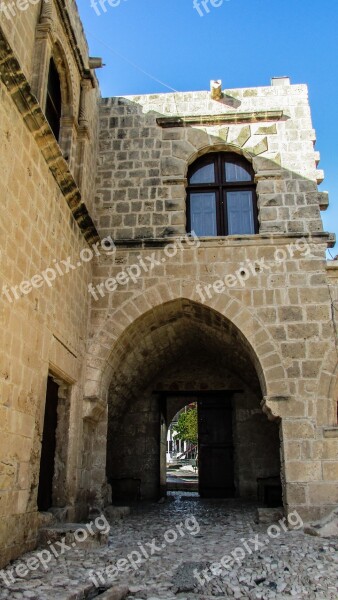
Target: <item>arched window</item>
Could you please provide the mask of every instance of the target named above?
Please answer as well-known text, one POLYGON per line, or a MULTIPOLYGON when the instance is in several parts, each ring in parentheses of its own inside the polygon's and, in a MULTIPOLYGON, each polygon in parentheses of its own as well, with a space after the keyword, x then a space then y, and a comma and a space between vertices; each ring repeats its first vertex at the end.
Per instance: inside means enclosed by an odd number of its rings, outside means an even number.
POLYGON ((60 78, 53 58, 51 58, 49 68, 47 89, 46 108, 45 114, 56 139, 59 141, 60 130, 60 126, 62 110, 61 87, 60 78))
POLYGON ((199 236, 222 236, 240 234, 253 234, 258 232, 257 206, 254 179, 254 173, 250 163, 243 158, 235 154, 225 153, 212 153, 204 156, 191 165, 188 174, 187 214, 187 225, 188 231, 193 231, 199 236))

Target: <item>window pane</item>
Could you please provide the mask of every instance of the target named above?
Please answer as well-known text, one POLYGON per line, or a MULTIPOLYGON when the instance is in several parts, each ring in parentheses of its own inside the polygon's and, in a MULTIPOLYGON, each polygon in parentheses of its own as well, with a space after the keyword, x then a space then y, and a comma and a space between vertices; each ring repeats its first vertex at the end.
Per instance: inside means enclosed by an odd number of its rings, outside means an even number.
POLYGON ((234 162, 225 162, 225 176, 227 182, 247 182, 252 180, 252 176, 249 171, 249 167, 247 171, 242 165, 239 165, 234 162))
POLYGON ((191 229, 191 230, 195 232, 197 236, 217 236, 216 211, 216 198, 215 193, 192 193, 190 196, 191 229))
POLYGON ((195 184, 214 183, 215 181, 215 168, 213 162, 212 164, 206 165, 197 170, 190 178, 190 184, 195 184))
POLYGON ((250 191, 235 191, 227 193, 228 232, 229 235, 236 234, 254 234, 255 232, 253 209, 253 193, 250 191))

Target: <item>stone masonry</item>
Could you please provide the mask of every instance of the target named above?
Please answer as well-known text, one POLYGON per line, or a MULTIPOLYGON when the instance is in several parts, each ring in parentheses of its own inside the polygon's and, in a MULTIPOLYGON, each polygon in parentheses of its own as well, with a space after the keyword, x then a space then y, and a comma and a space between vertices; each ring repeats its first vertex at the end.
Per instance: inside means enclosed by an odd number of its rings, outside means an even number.
POLYGON ((305 521, 322 516, 338 505, 337 340, 338 265, 326 260, 326 250, 335 239, 323 230, 320 212, 328 206, 328 197, 317 189, 322 180, 306 85, 291 85, 287 78, 272 80, 272 86, 224 91, 219 99, 212 99, 209 91, 100 99, 97 81, 75 4, 55 0, 29 6, 10 21, 0 14, 0 122, 2 149, 0 161, 1 219, 0 310, 2 342, 0 346, 0 566, 34 548, 44 515, 36 509, 48 375, 59 387, 58 414, 52 510, 71 522, 86 517, 91 509, 100 510, 109 499, 109 483, 115 496, 123 480, 137 480, 140 498, 155 498, 159 490, 161 461, 160 412, 157 396, 164 390, 180 392, 234 388, 242 390, 235 400, 236 483, 238 496, 255 498, 257 478, 280 472, 285 510, 297 509, 305 521), (257 234, 195 239, 186 232, 186 192, 188 167, 209 152, 232 152, 244 157, 254 168, 260 230, 257 234), (57 142, 45 117, 48 68, 52 56, 60 77, 62 106, 60 138, 57 142), (55 279, 32 280, 48 269, 54 269, 55 279), (114 252, 102 244, 104 239, 115 240, 114 252), (243 460, 250 447, 254 460, 243 460))

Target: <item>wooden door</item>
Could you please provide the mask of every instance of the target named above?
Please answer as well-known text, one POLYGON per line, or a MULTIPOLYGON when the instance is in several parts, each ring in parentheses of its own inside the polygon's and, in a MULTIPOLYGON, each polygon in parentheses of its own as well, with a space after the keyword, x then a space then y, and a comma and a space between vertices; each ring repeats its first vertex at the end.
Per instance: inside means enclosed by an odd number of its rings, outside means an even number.
POLYGON ((224 397, 220 396, 203 398, 198 401, 199 454, 199 493, 201 497, 208 498, 219 498, 234 497, 235 493, 234 480, 234 456, 232 426, 232 397, 225 393, 224 397))

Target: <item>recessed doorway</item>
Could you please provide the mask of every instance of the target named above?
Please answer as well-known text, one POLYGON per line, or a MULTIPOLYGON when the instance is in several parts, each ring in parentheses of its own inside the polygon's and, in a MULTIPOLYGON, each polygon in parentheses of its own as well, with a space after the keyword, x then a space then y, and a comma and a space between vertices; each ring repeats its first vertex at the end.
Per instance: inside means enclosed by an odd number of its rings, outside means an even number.
POLYGON ((58 422, 59 385, 49 375, 47 383, 45 410, 42 443, 41 452, 39 481, 37 505, 39 511, 47 511, 53 506, 53 483, 55 467, 56 441, 56 433, 58 422))

